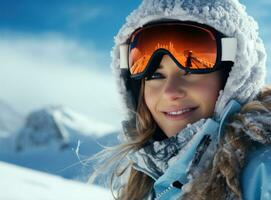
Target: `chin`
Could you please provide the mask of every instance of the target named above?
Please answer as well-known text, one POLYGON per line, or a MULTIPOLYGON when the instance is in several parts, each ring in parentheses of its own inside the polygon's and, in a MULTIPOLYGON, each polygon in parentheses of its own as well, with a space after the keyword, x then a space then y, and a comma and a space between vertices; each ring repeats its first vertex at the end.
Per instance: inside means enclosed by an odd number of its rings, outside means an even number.
POLYGON ((180 129, 179 129, 175 131, 170 131, 164 133, 168 136, 166 137, 171 137, 176 135, 184 129, 182 128, 180 129))

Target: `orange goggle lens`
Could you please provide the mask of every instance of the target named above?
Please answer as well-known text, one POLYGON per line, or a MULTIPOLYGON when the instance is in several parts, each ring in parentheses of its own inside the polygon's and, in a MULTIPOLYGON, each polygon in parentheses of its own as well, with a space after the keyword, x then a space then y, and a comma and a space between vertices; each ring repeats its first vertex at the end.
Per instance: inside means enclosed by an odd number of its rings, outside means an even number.
POLYGON ((191 71, 195 71, 199 69, 213 69, 215 65, 217 57, 217 46, 216 39, 214 35, 210 30, 203 28, 199 26, 187 24, 162 24, 158 25, 151 25, 143 28, 133 33, 130 39, 129 52, 129 67, 131 75, 139 75, 145 71, 151 58, 153 54, 161 49, 167 50, 176 59, 183 69, 187 68, 191 71))

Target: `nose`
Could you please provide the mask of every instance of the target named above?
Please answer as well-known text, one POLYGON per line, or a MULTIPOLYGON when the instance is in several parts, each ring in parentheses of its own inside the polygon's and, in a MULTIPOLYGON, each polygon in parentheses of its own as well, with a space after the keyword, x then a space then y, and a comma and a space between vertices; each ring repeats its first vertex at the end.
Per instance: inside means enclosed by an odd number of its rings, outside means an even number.
POLYGON ((181 99, 185 97, 187 93, 186 92, 184 82, 181 77, 181 76, 183 76, 178 73, 175 74, 169 77, 168 78, 165 85, 164 84, 163 93, 164 97, 169 100, 173 101, 179 99, 181 99))

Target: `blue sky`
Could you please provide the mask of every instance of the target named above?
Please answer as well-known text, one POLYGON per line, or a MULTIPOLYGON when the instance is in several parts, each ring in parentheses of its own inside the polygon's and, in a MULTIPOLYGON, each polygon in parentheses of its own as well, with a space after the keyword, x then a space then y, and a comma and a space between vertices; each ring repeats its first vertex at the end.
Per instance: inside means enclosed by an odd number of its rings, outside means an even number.
MULTIPOLYGON (((138 0, 120 0, 116 1, 102 0, 85 1, 81 0, 60 0, 56 1, 50 0, 45 1, 39 0, 0 0, 0 92, 0 99, 5 100, 21 113, 26 115, 29 111, 53 104, 62 104, 98 119, 113 124, 118 124, 122 113, 110 68, 110 52, 113 45, 113 38, 125 20, 125 17, 142 1, 138 0)), ((248 0, 241 0, 245 4, 249 13, 259 22, 260 33, 265 43, 269 56, 271 52, 271 0, 256 1, 248 0)), ((267 63, 271 63, 269 58, 267 63)), ((271 74, 269 69, 269 78, 271 74)))
POLYGON ((88 41, 95 42, 97 48, 102 50, 106 49, 109 50, 113 44, 113 37, 124 22, 127 14, 141 2, 140 0, 120 0, 116 1, 100 0, 83 1, 81 0, 49 0, 45 1, 39 0, 11 0, 7 1, 0 1, 0 28, 19 32, 35 34, 41 34, 45 32, 54 32, 61 33, 68 37, 87 44, 88 41))

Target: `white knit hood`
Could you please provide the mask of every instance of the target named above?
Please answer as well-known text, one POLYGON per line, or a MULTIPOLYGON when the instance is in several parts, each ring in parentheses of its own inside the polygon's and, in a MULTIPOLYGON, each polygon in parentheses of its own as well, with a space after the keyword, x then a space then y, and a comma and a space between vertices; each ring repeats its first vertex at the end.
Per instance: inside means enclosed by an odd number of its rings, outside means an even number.
POLYGON ((112 51, 112 68, 118 80, 119 90, 122 96, 124 105, 127 111, 126 120, 131 118, 135 109, 131 102, 131 94, 126 90, 120 68, 120 58, 119 45, 125 43, 133 31, 138 28, 149 22, 164 19, 171 19, 185 21, 193 21, 211 26, 230 37, 235 37, 237 40, 237 53, 235 61, 224 89, 220 94, 216 103, 215 112, 214 116, 218 116, 222 112, 226 105, 232 98, 242 104, 252 100, 264 85, 266 69, 266 52, 262 41, 258 32, 258 26, 254 19, 245 12, 245 7, 236 0, 143 0, 140 6, 128 16, 125 23, 115 38, 115 45, 112 51))

